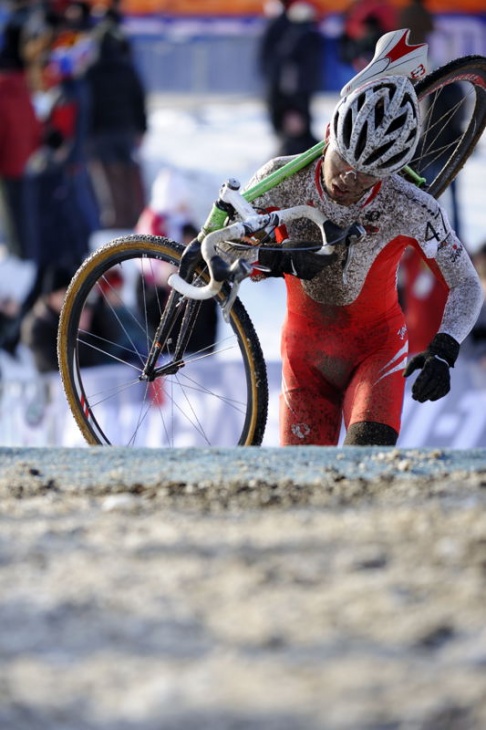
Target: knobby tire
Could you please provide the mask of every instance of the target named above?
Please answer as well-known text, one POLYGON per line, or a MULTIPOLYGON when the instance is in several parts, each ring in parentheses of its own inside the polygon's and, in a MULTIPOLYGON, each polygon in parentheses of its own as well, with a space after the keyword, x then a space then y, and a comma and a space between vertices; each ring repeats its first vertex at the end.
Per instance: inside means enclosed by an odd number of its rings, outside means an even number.
MULTIPOLYGON (((60 320, 58 340, 58 355, 61 378, 69 406, 85 440, 91 444, 166 447, 260 445, 264 435, 268 405, 268 389, 266 368, 260 344, 252 323, 240 300, 235 300, 228 324, 218 314, 218 337, 213 347, 189 352, 184 355, 184 364, 177 372, 158 377, 152 383, 138 380, 152 342, 154 314, 158 322, 165 303, 155 287, 149 288, 158 276, 167 274, 163 267, 178 267, 183 250, 182 245, 164 238, 131 234, 103 246, 90 256, 78 270, 67 292, 60 320), (112 283, 122 281, 133 290, 136 279, 139 300, 136 307, 112 283), (103 315, 96 331, 86 327, 86 318, 101 310, 103 315)), ((169 361, 177 336, 173 332, 161 348, 160 362, 169 361)), ((229 292, 227 286, 217 298, 219 310, 229 292)), ((179 323, 190 300, 181 299, 179 323)), ((205 282, 204 272, 198 271, 196 277, 205 282)))
POLYGON ((430 74, 415 87, 421 104, 423 132, 413 160, 409 164, 413 170, 427 179, 427 189, 434 197, 439 198, 456 177, 474 150, 486 126, 486 58, 482 56, 467 56, 450 62, 430 74))

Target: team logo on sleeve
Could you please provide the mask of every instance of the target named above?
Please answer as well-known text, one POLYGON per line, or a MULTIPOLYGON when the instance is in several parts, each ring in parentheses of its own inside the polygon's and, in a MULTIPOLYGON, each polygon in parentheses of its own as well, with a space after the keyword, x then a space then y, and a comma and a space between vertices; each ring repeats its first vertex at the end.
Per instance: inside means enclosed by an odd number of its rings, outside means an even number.
POLYGON ((381 216, 381 211, 376 210, 366 212, 364 216, 363 226, 367 234, 369 235, 378 233, 380 229, 376 224, 379 220, 381 216))
POLYGON ((437 250, 449 249, 448 252, 450 256, 451 261, 455 264, 463 252, 464 248, 462 244, 459 241, 453 240, 452 245, 450 245, 450 237, 448 236, 445 240, 440 243, 437 250))

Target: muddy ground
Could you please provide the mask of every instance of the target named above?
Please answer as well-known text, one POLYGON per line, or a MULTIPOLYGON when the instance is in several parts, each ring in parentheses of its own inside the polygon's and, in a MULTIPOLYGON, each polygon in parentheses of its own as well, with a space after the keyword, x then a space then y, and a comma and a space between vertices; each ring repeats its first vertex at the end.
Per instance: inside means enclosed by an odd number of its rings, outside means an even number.
POLYGON ((253 449, 161 452, 100 449, 0 449, 0 726, 1 730, 484 730, 486 726, 486 451, 444 452, 436 450, 360 449, 253 449))

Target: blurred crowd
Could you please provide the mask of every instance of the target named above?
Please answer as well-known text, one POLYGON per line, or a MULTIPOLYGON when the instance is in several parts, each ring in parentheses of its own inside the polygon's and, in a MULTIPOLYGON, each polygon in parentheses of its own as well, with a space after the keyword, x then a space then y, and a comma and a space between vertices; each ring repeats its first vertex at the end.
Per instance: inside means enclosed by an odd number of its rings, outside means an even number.
POLYGON ((14 354, 23 333, 32 329, 32 319, 50 308, 59 308, 53 285, 69 278, 89 252, 92 233, 106 228, 133 229, 146 203, 146 197, 138 153, 147 127, 146 95, 142 80, 136 70, 129 41, 125 34, 117 1, 99 7, 83 0, 11 0, 1 35, 0 52, 0 222, 2 257, 21 262, 31 270, 30 282, 7 295, 0 293, 0 347, 14 354))

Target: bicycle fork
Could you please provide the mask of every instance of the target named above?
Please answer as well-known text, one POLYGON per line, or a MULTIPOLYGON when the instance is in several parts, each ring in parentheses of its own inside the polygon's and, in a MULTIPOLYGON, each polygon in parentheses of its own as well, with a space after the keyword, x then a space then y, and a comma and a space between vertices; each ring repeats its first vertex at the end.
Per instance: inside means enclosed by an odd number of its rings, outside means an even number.
MULTIPOLYGON (((185 364, 184 355, 195 325, 196 319, 201 305, 198 301, 186 298, 172 288, 152 342, 145 366, 140 376, 139 380, 151 382, 159 377, 176 374, 185 364), (161 366, 157 367, 157 363, 162 353, 168 354, 171 343, 174 336, 174 349, 169 361, 161 366), (173 335, 178 319, 181 323, 179 332, 173 335), (181 307, 185 307, 182 318, 180 313, 181 307)), ((187 281, 191 281, 197 267, 201 262, 201 245, 196 238, 185 250, 182 256, 178 274, 187 281)))

